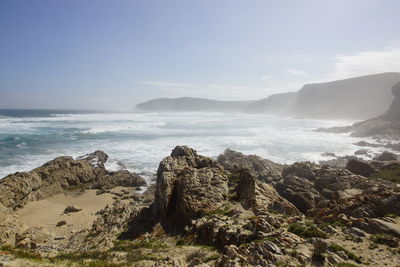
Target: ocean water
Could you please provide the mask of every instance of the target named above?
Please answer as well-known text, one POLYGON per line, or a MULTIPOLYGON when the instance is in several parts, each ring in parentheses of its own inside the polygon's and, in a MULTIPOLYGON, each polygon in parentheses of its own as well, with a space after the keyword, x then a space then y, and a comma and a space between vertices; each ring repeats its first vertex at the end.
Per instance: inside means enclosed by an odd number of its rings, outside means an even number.
POLYGON ((255 154, 280 163, 291 163, 297 161, 318 161, 325 158, 320 155, 325 152, 333 152, 339 155, 348 155, 361 148, 352 144, 360 140, 350 137, 346 134, 320 133, 311 130, 321 127, 328 127, 351 124, 351 121, 328 121, 284 118, 266 115, 207 113, 103 113, 75 111, 26 110, 0 111, 0 178, 14 172, 31 170, 58 156, 65 155, 76 157, 99 149, 105 151, 110 157, 107 168, 111 170, 119 169, 122 165, 131 171, 147 175, 156 170, 160 161, 169 154, 176 145, 187 145, 208 156, 215 157, 228 148, 240 151, 247 154, 255 154))

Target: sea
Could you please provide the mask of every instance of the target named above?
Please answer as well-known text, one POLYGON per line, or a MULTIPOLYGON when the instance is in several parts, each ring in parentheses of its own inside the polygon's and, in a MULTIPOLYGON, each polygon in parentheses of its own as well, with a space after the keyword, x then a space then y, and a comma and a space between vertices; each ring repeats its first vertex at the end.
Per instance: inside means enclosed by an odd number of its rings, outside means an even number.
POLYGON ((318 128, 348 125, 353 121, 344 121, 297 119, 267 115, 260 115, 236 113, 218 113, 196 112, 179 113, 137 112, 123 113, 69 110, 0 110, 0 178, 15 172, 27 171, 40 166, 53 158, 64 155, 76 157, 98 150, 104 150, 110 157, 105 167, 112 172, 123 168, 143 175, 150 180, 160 161, 171 153, 172 149, 178 145, 186 145, 195 149, 198 153, 215 158, 229 148, 247 154, 255 154, 278 163, 292 163, 298 161, 310 161, 315 162, 328 159, 321 154, 328 152, 332 152, 339 156, 352 154, 360 148, 353 144, 361 140, 345 134, 325 133, 313 131, 318 128))

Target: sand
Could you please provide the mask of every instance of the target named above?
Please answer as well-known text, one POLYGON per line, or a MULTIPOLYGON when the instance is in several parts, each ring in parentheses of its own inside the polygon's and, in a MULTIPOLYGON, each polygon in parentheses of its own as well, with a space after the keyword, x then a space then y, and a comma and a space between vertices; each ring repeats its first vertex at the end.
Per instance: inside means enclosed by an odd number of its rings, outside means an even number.
MULTIPOLYGON (((87 190, 82 194, 78 195, 70 194, 58 194, 45 199, 28 203, 26 206, 16 212, 16 214, 20 217, 21 221, 29 227, 44 227, 49 233, 55 237, 66 237, 78 231, 91 228, 92 224, 96 217, 96 212, 104 208, 108 205, 113 203, 115 195, 107 193, 96 195, 96 190, 87 190), (81 209, 82 211, 65 214, 63 212, 66 207, 71 205, 81 209), (62 226, 56 226, 56 224, 61 221, 66 221, 67 224, 62 226)), ((116 188, 112 191, 117 191, 122 190, 121 188, 116 188)), ((125 187, 124 190, 129 189, 125 187)))

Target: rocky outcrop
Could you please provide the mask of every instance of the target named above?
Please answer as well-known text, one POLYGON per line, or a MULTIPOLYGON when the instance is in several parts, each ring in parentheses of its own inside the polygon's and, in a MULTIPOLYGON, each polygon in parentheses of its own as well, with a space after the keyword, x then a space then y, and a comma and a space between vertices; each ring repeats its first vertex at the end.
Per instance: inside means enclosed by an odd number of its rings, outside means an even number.
POLYGON ((281 174, 283 169, 283 165, 275 163, 269 160, 263 159, 261 157, 254 155, 245 155, 239 152, 228 149, 226 149, 223 154, 219 155, 217 161, 227 170, 234 173, 237 169, 244 168, 251 170, 258 180, 263 181, 269 183, 276 182, 282 178, 281 174))
POLYGON ((114 187, 119 185, 130 186, 141 186, 145 184, 144 179, 135 174, 131 174, 127 171, 109 172, 104 168, 104 164, 108 157, 103 151, 97 151, 93 153, 76 159, 65 156, 57 158, 46 163, 42 166, 31 171, 11 174, 0 180, 0 203, 9 208, 15 209, 22 207, 28 202, 46 198, 56 194, 81 188, 87 188, 114 187))
POLYGON ((228 193, 228 178, 226 172, 214 161, 206 157, 197 155, 196 151, 190 148, 183 146, 177 146, 172 152, 170 157, 165 158, 160 164, 157 173, 157 180, 155 196, 153 207, 153 217, 155 221, 167 222, 172 226, 183 226, 187 224, 192 220, 197 218, 209 211, 217 208, 222 205, 228 193))

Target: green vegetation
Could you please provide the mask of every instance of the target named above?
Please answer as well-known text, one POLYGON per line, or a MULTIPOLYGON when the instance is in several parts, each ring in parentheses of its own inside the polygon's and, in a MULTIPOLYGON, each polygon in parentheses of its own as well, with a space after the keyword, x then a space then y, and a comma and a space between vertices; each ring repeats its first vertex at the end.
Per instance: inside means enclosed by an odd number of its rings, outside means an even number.
POLYGON ((394 166, 390 169, 386 169, 376 173, 370 176, 370 178, 378 178, 391 181, 395 183, 400 183, 400 167, 398 166, 394 166))
POLYGON ((388 245, 388 246, 392 247, 396 247, 399 245, 397 240, 393 237, 387 234, 379 233, 380 234, 375 234, 370 237, 370 240, 375 243, 378 244, 388 245))
POLYGON ((146 260, 152 261, 156 261, 160 260, 160 258, 152 254, 143 254, 141 251, 135 250, 131 251, 128 251, 127 255, 126 256, 126 260, 129 262, 136 262, 146 260))
POLYGON ((30 250, 24 249, 15 248, 10 246, 2 246, 1 248, 0 246, 0 251, 3 251, 8 252, 18 258, 24 259, 37 262, 42 262, 43 260, 41 256, 37 253, 30 250))
POLYGON ((158 241, 144 241, 146 240, 140 241, 119 240, 115 241, 114 242, 114 247, 111 249, 114 251, 129 251, 137 249, 163 249, 168 247, 166 244, 158 241))
POLYGON ((387 213, 387 215, 386 213, 384 217, 393 218, 397 218, 398 216, 396 214, 392 213, 387 213))
POLYGON ((351 263, 343 262, 342 263, 338 263, 334 266, 339 267, 359 267, 356 265, 351 263))
POLYGON ((288 231, 293 233, 299 236, 306 238, 318 237, 321 238, 327 238, 327 234, 314 225, 312 224, 303 224, 295 222, 297 223, 288 224, 288 231))
POLYGON ((226 204, 216 209, 209 211, 204 214, 204 216, 220 215, 224 215, 224 216, 228 215, 231 210, 231 209, 230 205, 226 204))
POLYGON ((343 251, 348 257, 350 259, 358 263, 362 263, 362 258, 356 255, 352 252, 341 246, 333 243, 334 244, 331 244, 329 248, 334 252, 336 252, 343 251))

